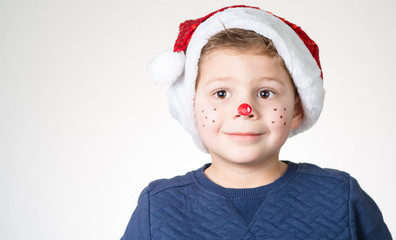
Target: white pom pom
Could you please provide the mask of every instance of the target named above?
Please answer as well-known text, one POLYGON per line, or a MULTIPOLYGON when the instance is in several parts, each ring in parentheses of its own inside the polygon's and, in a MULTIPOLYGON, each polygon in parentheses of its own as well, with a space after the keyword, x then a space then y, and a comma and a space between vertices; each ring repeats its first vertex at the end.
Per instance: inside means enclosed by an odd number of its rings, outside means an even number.
POLYGON ((170 85, 178 79, 182 74, 184 70, 185 56, 184 52, 174 52, 171 50, 166 50, 157 54, 151 61, 147 66, 148 72, 153 81, 160 86, 165 86, 170 85))

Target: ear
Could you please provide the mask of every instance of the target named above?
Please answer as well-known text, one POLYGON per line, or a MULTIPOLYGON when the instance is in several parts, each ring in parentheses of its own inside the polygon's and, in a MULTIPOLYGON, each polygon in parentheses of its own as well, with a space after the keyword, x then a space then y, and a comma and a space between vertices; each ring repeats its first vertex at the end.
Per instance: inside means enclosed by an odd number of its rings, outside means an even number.
POLYGON ((301 101, 298 95, 297 95, 295 99, 294 110, 291 127, 292 131, 293 130, 297 129, 301 123, 303 119, 303 115, 304 115, 302 106, 301 101))

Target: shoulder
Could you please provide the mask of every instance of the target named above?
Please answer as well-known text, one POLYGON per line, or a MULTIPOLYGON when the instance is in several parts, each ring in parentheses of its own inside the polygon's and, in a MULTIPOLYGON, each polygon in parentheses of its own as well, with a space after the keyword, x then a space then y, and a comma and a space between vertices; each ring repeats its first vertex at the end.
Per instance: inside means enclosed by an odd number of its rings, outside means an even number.
POLYGON ((152 196, 165 191, 171 191, 177 189, 184 188, 190 186, 194 184, 194 180, 193 176, 194 172, 199 170, 197 170, 186 173, 185 175, 176 176, 172 178, 166 179, 160 179, 153 181, 147 186, 145 190, 146 190, 149 196, 152 196))
POLYGON ((322 168, 316 165, 307 163, 299 163, 299 173, 304 175, 308 175, 322 179, 331 179, 337 181, 343 182, 347 184, 349 184, 351 179, 351 177, 349 173, 342 171, 334 169, 328 168, 322 168))
POLYGON ((326 191, 330 194, 339 194, 343 195, 347 199, 350 192, 350 186, 352 178, 347 172, 342 171, 334 169, 326 168, 322 168, 313 164, 305 163, 298 163, 297 166, 297 170, 295 176, 292 180, 291 184, 302 191, 308 192, 312 192, 312 190, 315 194, 318 190, 322 192, 326 191))

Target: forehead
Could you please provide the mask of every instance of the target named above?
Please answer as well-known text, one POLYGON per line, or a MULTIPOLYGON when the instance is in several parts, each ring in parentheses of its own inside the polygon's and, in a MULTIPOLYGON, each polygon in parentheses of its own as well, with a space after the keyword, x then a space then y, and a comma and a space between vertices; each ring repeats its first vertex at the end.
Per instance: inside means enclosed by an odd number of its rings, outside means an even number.
POLYGON ((248 82, 255 79, 266 79, 284 82, 285 81, 291 83, 294 88, 290 75, 285 66, 282 59, 279 55, 273 56, 269 56, 256 49, 243 50, 231 48, 219 48, 209 52, 201 59, 199 64, 197 81, 196 86, 203 84, 207 84, 212 81, 227 80, 238 80, 240 81, 244 79, 248 82))

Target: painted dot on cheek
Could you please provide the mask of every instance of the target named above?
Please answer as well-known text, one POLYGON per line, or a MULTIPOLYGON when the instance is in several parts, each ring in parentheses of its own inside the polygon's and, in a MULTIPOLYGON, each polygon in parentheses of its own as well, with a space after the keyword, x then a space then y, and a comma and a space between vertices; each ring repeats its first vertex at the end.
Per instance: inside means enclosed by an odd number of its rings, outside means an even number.
POLYGON ((274 111, 277 111, 277 108, 274 108, 274 111))
POLYGON ((272 124, 276 122, 274 121, 272 121, 272 124))
POLYGON ((284 125, 286 125, 286 122, 284 122, 284 125))
POLYGON ((215 123, 215 120, 212 120, 213 123, 215 123))
POLYGON ((205 116, 205 119, 207 119, 207 116, 205 116))
POLYGON ((283 117, 281 114, 280 118, 282 119, 283 117))
POLYGON ((218 109, 215 108, 212 110, 216 111, 218 109))
POLYGON ((286 108, 284 108, 284 111, 286 111, 286 108))

